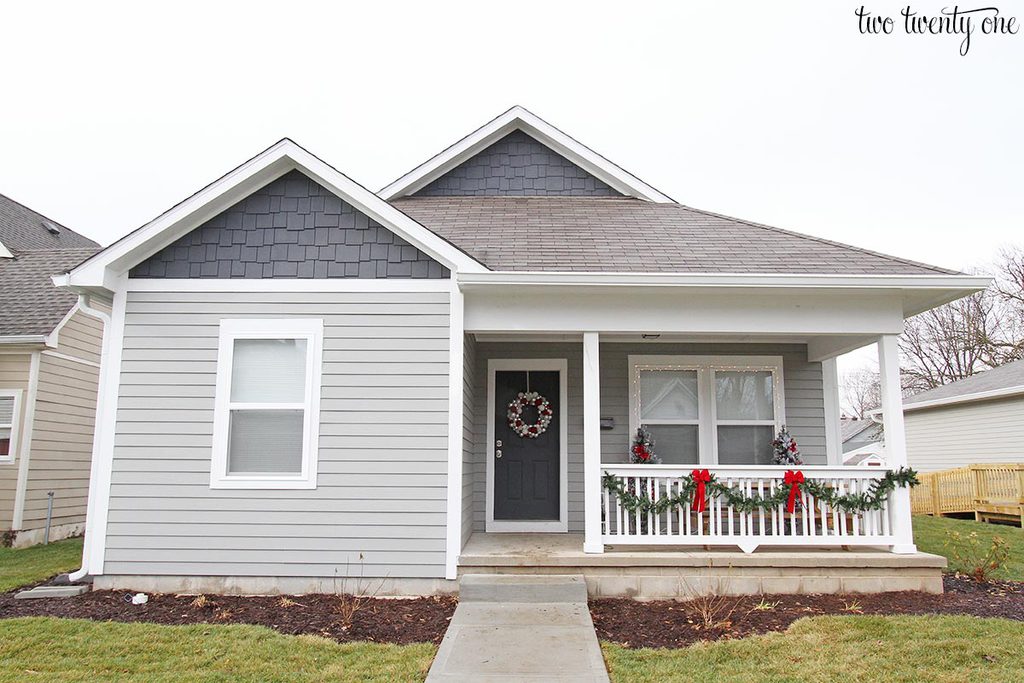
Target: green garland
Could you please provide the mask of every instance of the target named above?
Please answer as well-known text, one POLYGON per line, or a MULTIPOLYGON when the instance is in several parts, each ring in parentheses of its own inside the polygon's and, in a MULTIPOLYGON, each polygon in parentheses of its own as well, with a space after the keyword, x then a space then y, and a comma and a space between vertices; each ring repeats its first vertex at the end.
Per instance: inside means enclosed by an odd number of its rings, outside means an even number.
MULTIPOLYGON (((882 478, 873 480, 867 492, 854 494, 850 493, 839 495, 834 488, 809 478, 800 484, 800 490, 810 494, 817 500, 826 502, 830 507, 848 513, 859 513, 871 510, 880 510, 888 496, 897 487, 913 487, 919 483, 916 471, 901 466, 898 470, 887 472, 882 478)), ((614 494, 624 508, 630 512, 636 512, 660 514, 668 509, 689 504, 693 499, 697 484, 692 475, 688 475, 678 493, 672 496, 662 496, 657 500, 652 500, 645 495, 638 495, 630 491, 624 482, 615 476, 605 472, 603 479, 603 488, 614 494)), ((770 494, 748 496, 734 488, 720 483, 713 474, 705 486, 707 498, 722 497, 727 505, 742 513, 774 509, 787 503, 790 486, 781 485, 770 494)))

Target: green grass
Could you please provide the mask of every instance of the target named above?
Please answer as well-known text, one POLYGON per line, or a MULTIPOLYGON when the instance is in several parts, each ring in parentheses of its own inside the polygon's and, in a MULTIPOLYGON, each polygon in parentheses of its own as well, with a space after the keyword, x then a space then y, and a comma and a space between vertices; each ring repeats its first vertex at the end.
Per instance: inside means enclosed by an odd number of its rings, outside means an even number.
POLYGON ((368 643, 341 644, 314 636, 285 636, 263 627, 240 625, 168 626, 44 618, 23 618, 0 621, 4 633, 0 641, 0 682, 60 681, 64 683, 115 681, 157 683, 192 681, 203 683, 361 681, 423 681, 437 647, 431 644, 395 645, 368 643))
POLYGON ((1024 530, 1018 527, 990 524, 968 520, 918 515, 913 517, 914 537, 919 551, 946 556, 950 562, 950 569, 966 569, 956 565, 950 554, 950 549, 944 546, 948 532, 957 531, 965 536, 976 531, 983 548, 987 550, 991 543, 991 538, 996 535, 1007 541, 1010 553, 1008 565, 994 574, 994 578, 1020 581, 1024 581, 1024 530))
POLYGON ((78 569, 81 565, 83 541, 80 537, 56 542, 46 545, 39 545, 20 549, 0 548, 0 592, 4 592, 23 586, 39 582, 60 573, 78 569))
POLYGON ((909 617, 841 616, 800 619, 785 632, 735 640, 701 644, 674 650, 631 650, 606 643, 602 645, 613 681, 636 683, 680 680, 695 681, 768 682, 831 681, 846 683, 865 681, 887 683, 929 681, 946 683, 976 681, 1019 681, 1024 679, 1024 626, 1011 620, 943 616, 909 617))

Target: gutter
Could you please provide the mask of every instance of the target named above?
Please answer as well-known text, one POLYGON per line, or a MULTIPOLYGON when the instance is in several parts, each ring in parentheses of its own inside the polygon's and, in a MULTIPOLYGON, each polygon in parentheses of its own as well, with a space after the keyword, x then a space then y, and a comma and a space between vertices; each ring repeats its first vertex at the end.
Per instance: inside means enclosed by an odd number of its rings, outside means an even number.
POLYGON ((99 389, 97 394, 96 419, 94 430, 86 519, 86 527, 81 568, 69 574, 69 578, 73 583, 84 579, 89 573, 90 542, 92 535, 90 531, 90 521, 95 518, 94 510, 98 502, 97 480, 98 476, 100 448, 102 436, 99 426, 99 418, 103 413, 107 399, 103 379, 102 361, 106 358, 110 343, 109 334, 111 318, 108 313, 92 307, 91 294, 79 293, 78 307, 82 312, 101 321, 103 328, 99 389))
POLYGON ((793 274, 784 273, 770 274, 707 273, 693 274, 618 272, 603 273, 523 271, 490 271, 478 273, 458 272, 456 276, 460 285, 521 285, 554 286, 560 285, 658 287, 810 288, 879 289, 930 289, 943 290, 956 289, 979 290, 991 285, 991 277, 959 275, 865 275, 793 274))
POLYGON ((0 337, 0 344, 45 344, 47 341, 47 335, 13 335, 11 336, 4 336, 0 337))

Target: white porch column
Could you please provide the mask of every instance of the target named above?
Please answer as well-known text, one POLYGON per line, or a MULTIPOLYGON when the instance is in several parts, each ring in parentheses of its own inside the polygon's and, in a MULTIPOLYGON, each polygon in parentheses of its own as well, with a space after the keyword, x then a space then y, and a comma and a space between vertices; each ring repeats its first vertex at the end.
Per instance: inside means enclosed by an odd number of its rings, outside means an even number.
MULTIPOLYGON (((880 370, 881 392, 881 405, 883 416, 884 439, 887 463, 894 468, 907 466, 907 456, 898 351, 898 335, 882 335, 877 344, 880 370)), ((895 553, 913 553, 917 551, 913 540, 910 495, 909 489, 898 487, 894 491, 890 502, 892 515, 892 530, 895 542, 891 550, 895 553)))
POLYGON ((595 332, 585 332, 583 336, 583 425, 584 475, 584 553, 603 553, 604 547, 601 538, 601 471, 599 357, 599 335, 595 332))
POLYGON ((840 416, 840 398, 837 361, 835 357, 822 360, 823 390, 825 421, 826 457, 828 466, 842 466, 843 462, 842 451, 842 436, 840 416))

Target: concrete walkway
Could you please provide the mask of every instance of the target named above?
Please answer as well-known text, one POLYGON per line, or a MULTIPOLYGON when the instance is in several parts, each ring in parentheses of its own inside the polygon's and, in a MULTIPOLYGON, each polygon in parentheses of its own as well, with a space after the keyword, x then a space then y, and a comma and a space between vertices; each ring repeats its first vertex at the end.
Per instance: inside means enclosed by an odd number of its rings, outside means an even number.
POLYGON ((580 576, 468 575, 460 580, 460 602, 428 675, 427 683, 510 681, 551 681, 605 683, 609 681, 586 601, 586 585, 580 576))

